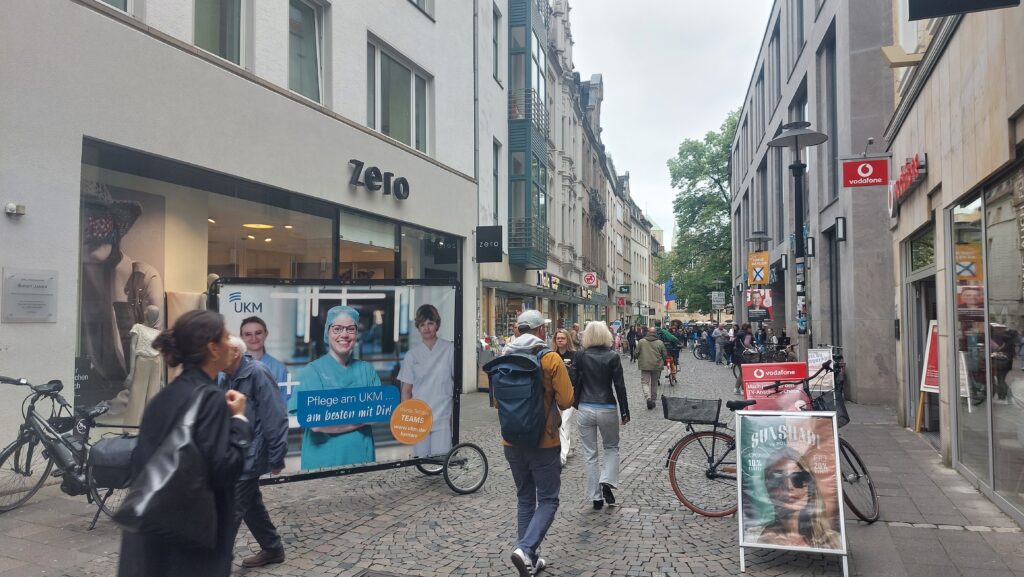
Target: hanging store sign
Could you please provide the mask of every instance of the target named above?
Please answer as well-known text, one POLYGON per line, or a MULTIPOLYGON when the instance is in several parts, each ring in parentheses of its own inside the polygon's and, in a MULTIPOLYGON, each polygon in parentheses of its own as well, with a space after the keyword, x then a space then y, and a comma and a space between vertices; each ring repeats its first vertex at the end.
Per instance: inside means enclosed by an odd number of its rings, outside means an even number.
POLYGON ((476 259, 478 263, 499 263, 503 261, 502 232, 502 226, 478 226, 476 230, 476 239, 477 243, 476 252, 476 259))
POLYGON ((753 252, 748 255, 748 284, 755 285, 768 284, 769 253, 765 251, 753 252))
POLYGON ((394 178, 394 173, 386 172, 375 166, 365 167, 364 161, 356 159, 350 159, 349 163, 353 168, 349 183, 353 187, 364 187, 369 191, 382 191, 382 195, 392 195, 399 200, 404 200, 408 198, 410 193, 410 186, 408 180, 404 177, 394 178))
POLYGON ((587 272, 583 274, 582 280, 584 285, 590 287, 598 287, 598 276, 596 272, 587 272))
POLYGON ((1021 0, 909 0, 909 20, 914 21, 968 13, 1000 8, 1019 6, 1021 0))
POLYGON ((842 163, 843 186, 848 188, 878 186, 887 185, 889 176, 889 163, 888 158, 861 158, 857 159, 845 160, 842 163))
POLYGON ((916 154, 901 167, 899 177, 890 184, 888 198, 889 211, 892 218, 896 216, 898 207, 925 179, 927 175, 927 154, 916 154))

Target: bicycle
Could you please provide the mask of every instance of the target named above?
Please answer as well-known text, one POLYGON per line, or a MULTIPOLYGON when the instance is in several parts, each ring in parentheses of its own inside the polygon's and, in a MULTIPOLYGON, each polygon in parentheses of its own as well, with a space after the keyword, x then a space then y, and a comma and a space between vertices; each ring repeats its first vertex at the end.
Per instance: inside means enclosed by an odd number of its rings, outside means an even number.
MULTIPOLYGON (((61 477, 61 490, 70 496, 87 495, 88 501, 98 506, 89 528, 94 528, 101 512, 111 517, 127 493, 128 469, 127 459, 117 481, 111 483, 109 472, 100 468, 90 458, 93 445, 89 440, 90 431, 99 425, 94 420, 109 410, 105 405, 73 409, 60 394, 64 387, 60 381, 54 380, 42 385, 32 385, 26 380, 0 376, 0 383, 28 387, 33 391, 24 400, 22 406, 23 423, 15 440, 0 450, 0 513, 15 509, 27 502, 42 486, 48 477, 61 477), (50 400, 50 414, 47 418, 35 406, 41 400, 50 400)), ((128 439, 132 435, 122 434, 117 436, 128 439)))
MULTIPOLYGON (((680 502, 695 513, 709 517, 724 517, 735 513, 737 508, 735 437, 727 432, 734 430, 719 420, 722 400, 688 399, 662 396, 664 418, 685 423, 687 434, 669 449, 666 465, 673 490, 680 502), (713 430, 696 430, 692 425, 711 425, 713 430)), ((856 450, 844 439, 839 437, 840 463, 844 502, 856 516, 869 524, 879 519, 878 499, 870 474, 856 450)), ((768 386, 777 390, 787 384, 800 384, 811 401, 811 410, 835 410, 835 398, 831 409, 824 393, 815 398, 811 393, 809 383, 824 372, 831 371, 831 363, 827 362, 814 375, 798 381, 778 381, 768 386)), ((726 407, 733 412, 756 404, 756 400, 726 401, 726 407)))
POLYGON ((666 367, 669 371, 669 382, 670 386, 675 386, 677 383, 677 364, 676 360, 671 353, 666 356, 664 362, 666 367))
MULTIPOLYGON (((766 348, 762 345, 756 349, 746 349, 741 354, 742 359, 740 364, 789 362, 795 359, 795 355, 792 345, 786 347, 782 349, 772 349, 766 348)), ((741 365, 734 363, 732 367, 733 376, 739 379, 741 372, 741 365)))
POLYGON ((429 476, 434 476, 442 474, 447 485, 455 492, 459 494, 469 494, 475 492, 483 485, 488 473, 488 462, 485 454, 481 448, 471 443, 461 443, 454 446, 447 454, 431 458, 425 458, 414 466, 423 474, 429 476))
POLYGON ((707 360, 709 356, 709 351, 707 343, 702 340, 702 341, 693 346, 692 353, 695 358, 699 360, 707 360))

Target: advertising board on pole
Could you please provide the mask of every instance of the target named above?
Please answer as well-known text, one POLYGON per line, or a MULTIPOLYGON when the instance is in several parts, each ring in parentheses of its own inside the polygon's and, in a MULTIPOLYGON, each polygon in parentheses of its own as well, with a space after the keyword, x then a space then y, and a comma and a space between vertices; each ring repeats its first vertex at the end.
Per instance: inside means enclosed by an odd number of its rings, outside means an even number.
POLYGON ((760 251, 756 252, 751 252, 748 257, 748 284, 753 285, 757 285, 768 284, 769 280, 768 276, 769 258, 769 253, 766 251, 760 251))
POLYGON ((929 322, 928 338, 925 349, 925 360, 922 371, 919 390, 922 392, 933 393, 939 393, 939 371, 938 348, 938 329, 936 319, 929 322))
MULTIPOLYGON (((824 363, 833 361, 832 348, 825 348, 821 349, 808 349, 807 374, 814 374, 821 368, 824 363)), ((820 375, 820 379, 816 379, 815 386, 815 390, 824 392, 833 391, 835 387, 835 379, 833 371, 829 371, 820 375)))
POLYGON ((333 470, 346 472, 396 464, 414 459, 446 455, 457 438, 458 406, 457 400, 461 379, 460 316, 457 305, 460 287, 447 281, 393 284, 283 284, 226 280, 214 285, 213 301, 231 331, 242 336, 250 355, 259 358, 276 376, 282 403, 289 413, 289 448, 284 477, 333 470))
POLYGON ((847 551, 835 412, 785 412, 741 411, 736 413, 736 426, 738 481, 738 521, 741 571, 745 571, 744 548, 750 547, 844 555, 844 575, 847 551))
POLYGON ((771 293, 771 289, 752 288, 746 291, 745 299, 748 321, 753 322, 761 322, 773 319, 772 310, 773 303, 771 293))
POLYGON ((788 362, 784 363, 754 363, 741 365, 744 399, 757 400, 757 404, 751 408, 758 410, 799 410, 801 406, 807 406, 811 403, 799 383, 792 382, 806 378, 808 374, 808 366, 801 362, 788 362), (769 387, 780 381, 784 383, 779 388, 769 387))

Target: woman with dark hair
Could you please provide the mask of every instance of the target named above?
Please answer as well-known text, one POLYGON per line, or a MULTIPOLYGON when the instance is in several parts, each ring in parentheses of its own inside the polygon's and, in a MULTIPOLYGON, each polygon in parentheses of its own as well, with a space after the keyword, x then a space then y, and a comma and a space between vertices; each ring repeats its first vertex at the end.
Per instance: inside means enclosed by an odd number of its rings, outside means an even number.
POLYGON ((774 512, 773 520, 766 525, 751 527, 745 531, 746 540, 762 544, 787 545, 823 549, 840 549, 840 533, 830 524, 825 504, 805 456, 789 447, 782 447, 773 452, 765 461, 764 484, 774 512))
POLYGON ((222 315, 209 311, 190 311, 181 316, 172 329, 162 333, 154 342, 170 367, 182 366, 181 374, 152 399, 144 412, 137 447, 132 456, 132 477, 137 476, 196 399, 202 398, 193 429, 194 441, 205 460, 208 482, 215 498, 217 523, 216 543, 209 549, 201 549, 173 542, 164 536, 142 533, 123 532, 118 577, 225 577, 230 574, 234 536, 234 488, 241 473, 251 434, 250 426, 244 415, 246 397, 237 391, 222 392, 216 385, 217 374, 233 364, 235 357, 222 315))
MULTIPOLYGON (((571 381, 574 377, 572 366, 576 351, 569 331, 565 329, 558 329, 553 339, 555 350, 562 359, 570 376, 571 381)), ((576 408, 571 407, 561 412, 561 425, 559 429, 561 451, 560 456, 561 464, 564 468, 568 458, 573 452, 571 445, 573 416, 576 408)))

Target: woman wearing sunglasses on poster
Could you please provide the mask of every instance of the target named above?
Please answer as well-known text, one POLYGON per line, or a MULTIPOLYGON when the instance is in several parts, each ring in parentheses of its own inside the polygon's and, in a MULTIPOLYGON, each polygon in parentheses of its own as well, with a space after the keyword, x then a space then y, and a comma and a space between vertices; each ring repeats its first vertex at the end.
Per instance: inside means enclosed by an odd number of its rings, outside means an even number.
POLYGON ((840 549, 840 534, 832 525, 816 480, 805 457, 790 447, 783 447, 773 452, 765 461, 764 478, 765 490, 773 507, 774 519, 767 525, 751 527, 747 532, 747 540, 763 544, 769 544, 820 549, 840 549))

